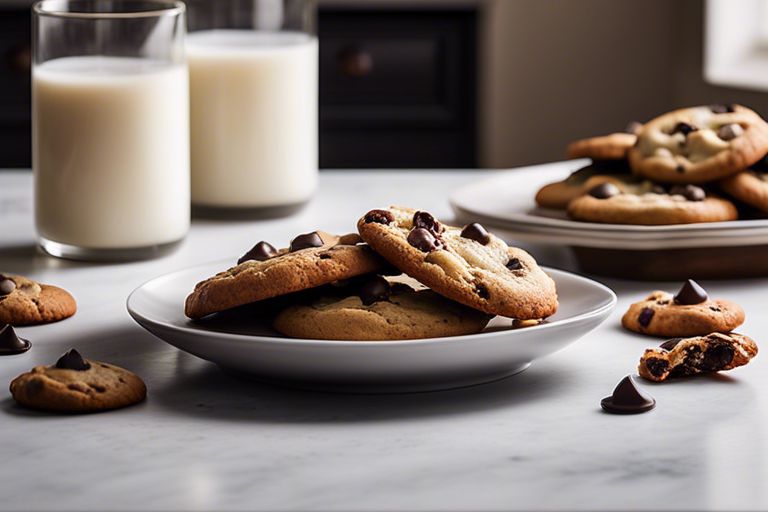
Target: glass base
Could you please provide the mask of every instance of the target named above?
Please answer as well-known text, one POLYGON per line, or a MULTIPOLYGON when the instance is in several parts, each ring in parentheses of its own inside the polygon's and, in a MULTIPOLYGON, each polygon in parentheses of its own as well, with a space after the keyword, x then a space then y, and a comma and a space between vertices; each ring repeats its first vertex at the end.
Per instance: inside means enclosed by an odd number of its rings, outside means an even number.
POLYGON ((55 242, 42 237, 38 237, 38 244, 45 253, 58 258, 92 262, 125 262, 150 259, 160 257, 169 254, 179 246, 183 240, 135 248, 102 249, 86 248, 55 242))
POLYGON ((278 218, 289 216, 301 210, 309 203, 310 199, 296 203, 285 205, 258 207, 224 207, 192 204, 192 215, 194 218, 215 220, 258 220, 278 218))

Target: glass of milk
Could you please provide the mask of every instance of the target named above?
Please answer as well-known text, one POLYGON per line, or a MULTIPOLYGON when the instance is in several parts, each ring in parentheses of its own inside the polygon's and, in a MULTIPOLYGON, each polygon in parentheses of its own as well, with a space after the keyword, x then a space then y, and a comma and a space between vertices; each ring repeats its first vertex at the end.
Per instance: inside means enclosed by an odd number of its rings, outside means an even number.
POLYGON ((315 6, 312 0, 187 0, 189 33, 186 46, 190 73, 191 114, 192 201, 195 212, 241 216, 275 216, 287 214, 297 209, 311 198, 317 187, 318 169, 318 45, 315 33, 315 6))
POLYGON ((33 6, 33 165, 35 181, 35 215, 40 247, 53 256, 76 259, 110 261, 141 259, 165 253, 185 238, 190 222, 189 115, 188 74, 184 53, 185 7, 182 2, 130 0, 42 0, 33 6))

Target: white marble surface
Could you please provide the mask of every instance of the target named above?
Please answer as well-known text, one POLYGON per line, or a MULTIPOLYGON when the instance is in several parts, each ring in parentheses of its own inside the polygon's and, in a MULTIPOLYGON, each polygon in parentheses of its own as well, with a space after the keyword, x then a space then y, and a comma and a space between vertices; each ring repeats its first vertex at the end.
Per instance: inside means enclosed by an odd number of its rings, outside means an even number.
MULTIPOLYGON (((348 396, 288 390, 234 379, 213 366, 162 343, 132 322, 123 305, 130 290, 156 275, 201 262, 239 254, 260 238, 283 244, 294 234, 320 228, 332 231, 352 230, 354 219, 368 208, 391 203, 418 205, 448 216, 447 194, 456 187, 484 175, 480 172, 324 172, 318 198, 302 213, 284 220, 233 223, 196 221, 187 241, 175 254, 159 260, 123 265, 94 265, 53 260, 34 251, 30 175, 22 172, 0 172, 0 271, 20 273, 70 289, 79 301, 78 315, 59 324, 19 329, 35 346, 25 355, 0 358, 0 384, 37 364, 47 364, 73 345, 90 357, 114 362, 137 371, 149 385, 149 401, 131 409, 89 416, 49 416, 16 408, 6 390, 0 400, 0 510, 221 510, 244 509, 280 510, 661 509, 768 509, 768 400, 765 356, 724 376, 647 387, 659 402, 655 411, 640 416, 612 416, 600 413, 599 402, 625 374, 633 372, 638 356, 653 341, 625 333, 618 327, 621 311, 655 284, 602 280, 619 293, 619 305, 612 318, 593 334, 517 376, 498 383, 461 390, 414 395, 348 396)), ((765 280, 703 283, 713 295, 734 299, 744 306, 748 319, 741 331, 763 341, 768 333, 765 280)), ((555 250, 536 253, 542 261, 567 266, 569 259, 555 250)))

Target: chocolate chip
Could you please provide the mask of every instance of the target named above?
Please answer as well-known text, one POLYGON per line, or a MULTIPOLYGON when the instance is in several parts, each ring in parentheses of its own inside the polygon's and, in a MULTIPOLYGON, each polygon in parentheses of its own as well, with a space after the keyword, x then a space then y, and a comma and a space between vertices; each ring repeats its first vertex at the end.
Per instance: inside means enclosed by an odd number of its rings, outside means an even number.
POLYGON ((714 312, 720 312, 722 311, 721 308, 714 306, 710 306, 709 309, 714 312))
POLYGON ((3 277, 0 280, 0 295, 7 295, 13 292, 16 288, 16 283, 12 279, 3 277))
POLYGON ((518 270, 522 268, 522 264, 518 258, 510 258, 506 265, 506 267, 510 270, 518 270))
POLYGON ((359 296, 363 304, 367 306, 376 302, 388 300, 391 294, 391 287, 388 281, 382 277, 378 276, 374 276, 362 283, 359 289, 359 296))
POLYGON ((718 371, 727 367, 733 360, 735 353, 733 347, 725 343, 721 343, 708 348, 704 353, 703 359, 700 365, 700 369, 705 372, 718 371))
POLYGON ((652 375, 656 377, 661 377, 668 371, 669 367, 669 362, 663 359, 657 358, 647 358, 644 363, 649 372, 652 375))
POLYGON ((743 129, 740 125, 735 123, 725 125, 721 126, 717 131, 718 137, 725 141, 729 141, 734 139, 738 137, 744 133, 743 129))
POLYGON ((638 317, 639 324, 643 327, 648 327, 655 313, 653 309, 647 307, 642 309, 638 317))
POLYGON ((440 234, 444 228, 432 215, 427 212, 421 211, 417 211, 413 217, 413 228, 423 228, 436 235, 440 234))
POLYGON ((290 252, 295 252, 304 249, 316 247, 320 247, 323 245, 323 241, 317 232, 312 232, 310 233, 302 234, 294 238, 290 243, 290 252))
POLYGON ((673 338, 663 342, 660 346, 660 348, 670 351, 676 347, 682 340, 682 338, 673 338))
POLYGON ((629 134, 635 135, 639 133, 639 132, 642 128, 642 124, 636 121, 630 121, 632 122, 628 123, 624 131, 629 134))
POLYGON ((394 221, 394 217, 392 213, 387 210, 376 209, 370 211, 365 215, 364 220, 365 223, 376 223, 388 225, 394 221))
POLYGON ((632 377, 628 375, 621 380, 614 390, 612 395, 601 400, 601 406, 606 412, 616 414, 633 414, 645 412, 654 408, 656 403, 654 399, 636 385, 632 377))
POLYGON ((481 224, 477 223, 472 223, 465 226, 462 230, 460 235, 461 237, 477 241, 483 245, 487 245, 491 240, 491 238, 489 234, 481 224))
POLYGON ((15 355, 25 352, 31 348, 31 343, 27 340, 18 337, 13 327, 9 325, 0 325, 0 356, 7 355, 15 355))
POLYGON ((74 349, 70 349, 57 360, 55 367, 61 369, 69 369, 79 371, 84 371, 90 369, 91 365, 85 361, 78 351, 74 349))
POLYGON ((699 284, 689 278, 674 297, 674 303, 681 305, 693 305, 705 302, 708 298, 708 294, 699 284))
POLYGON ((410 245, 424 252, 431 252, 436 250, 439 248, 440 244, 434 235, 428 229, 421 227, 413 228, 408 235, 407 240, 410 245))
POLYGON ((734 112, 734 106, 731 104, 714 104, 709 106, 709 108, 712 112, 717 114, 732 113, 734 112))
POLYGON ((686 200, 695 202, 702 201, 706 199, 706 192, 700 187, 693 185, 677 185, 670 188, 669 193, 671 195, 679 195, 683 196, 686 200))
POLYGON ((589 190, 588 194, 593 197, 599 199, 607 199, 622 193, 614 184, 610 183, 603 183, 596 186, 589 190))
POLYGON ((675 169, 677 173, 681 174, 685 173, 685 167, 681 164, 680 164, 675 169))
POLYGON ((698 130, 698 128, 688 123, 680 122, 675 125, 670 134, 681 133, 685 136, 689 134, 698 130))
POLYGON ((474 286, 476 294, 481 298, 486 300, 490 298, 490 293, 486 286, 480 283, 475 283, 474 286))
POLYGON ((246 261, 254 260, 257 261, 263 261, 271 258, 277 255, 277 250, 270 244, 264 241, 260 241, 244 255, 240 258, 239 258, 237 263, 240 264, 246 261))

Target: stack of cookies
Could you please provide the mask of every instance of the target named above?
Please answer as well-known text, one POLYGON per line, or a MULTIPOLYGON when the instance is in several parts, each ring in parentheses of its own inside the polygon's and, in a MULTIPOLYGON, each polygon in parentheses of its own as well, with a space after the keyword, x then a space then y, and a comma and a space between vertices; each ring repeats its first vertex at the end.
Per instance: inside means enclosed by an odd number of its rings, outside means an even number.
POLYGON ((204 321, 230 309, 250 304, 258 304, 260 312, 273 311, 272 319, 275 330, 289 337, 316 339, 366 341, 426 338, 478 333, 497 315, 523 321, 542 319, 554 314, 558 306, 555 283, 525 251, 510 246, 475 223, 459 228, 443 224, 428 212, 399 207, 369 211, 357 222, 358 234, 338 236, 320 231, 304 234, 293 239, 288 248, 278 249, 266 242, 259 242, 239 260, 237 265, 197 284, 186 300, 185 314, 193 320, 204 321))
POLYGON ((709 105, 676 110, 662 115, 643 125, 632 122, 625 133, 619 133, 577 141, 568 146, 567 153, 568 158, 590 158, 593 162, 562 181, 546 185, 537 193, 536 202, 540 207, 566 210, 570 217, 578 221, 619 224, 656 225, 697 223, 736 220, 741 215, 753 216, 755 211, 768 213, 768 124, 754 111, 739 105, 709 105))

